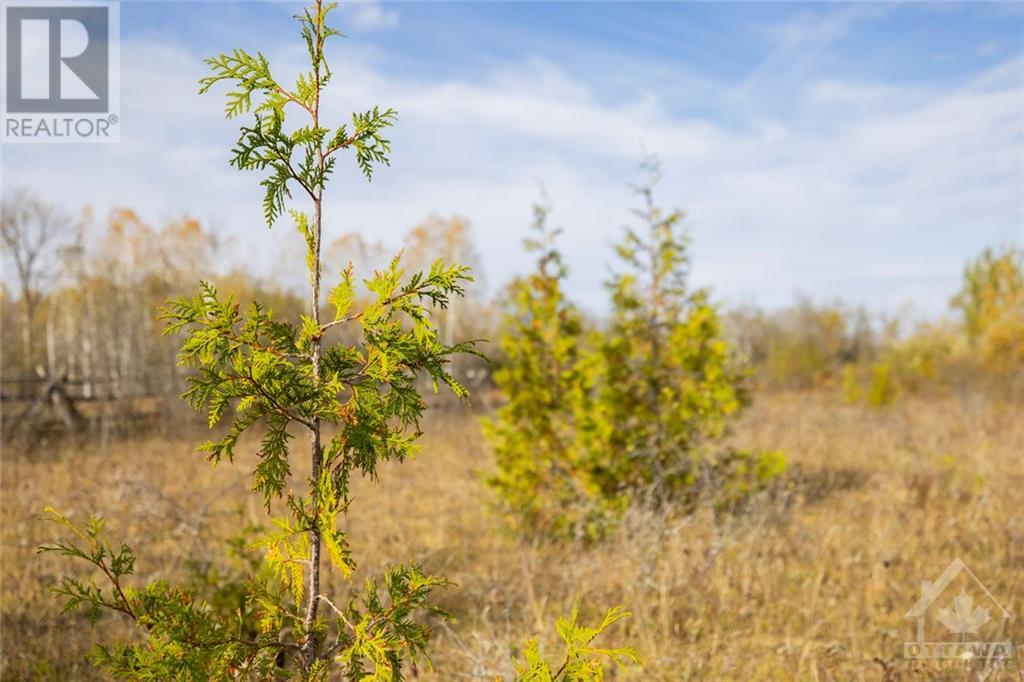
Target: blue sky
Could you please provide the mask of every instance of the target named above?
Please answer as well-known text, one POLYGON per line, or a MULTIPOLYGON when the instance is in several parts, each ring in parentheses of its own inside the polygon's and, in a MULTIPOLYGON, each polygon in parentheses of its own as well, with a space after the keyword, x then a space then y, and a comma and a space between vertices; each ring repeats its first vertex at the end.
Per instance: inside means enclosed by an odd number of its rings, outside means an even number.
MULTIPOLYGON (((628 220, 636 164, 647 151, 661 154, 667 174, 658 193, 663 203, 686 208, 694 241, 693 279, 728 304, 784 305, 800 292, 822 301, 839 298, 895 313, 909 302, 921 316, 942 313, 966 260, 987 245, 1024 244, 1024 130, 1024 16, 1018 4, 437 3, 345 4, 335 19, 349 37, 332 48, 337 75, 326 106, 338 118, 379 103, 400 110, 393 164, 367 186, 352 168, 339 174, 328 212, 328 237, 355 230, 397 246, 403 233, 431 212, 463 215, 472 220, 491 290, 530 265, 520 247, 541 182, 554 202, 553 220, 564 228, 573 294, 593 311, 600 311, 611 243, 628 220)), ((295 237, 287 227, 270 232, 261 224, 256 176, 237 175, 226 164, 236 124, 220 120, 221 99, 195 94, 203 56, 237 46, 263 51, 286 78, 296 71, 301 58, 290 3, 131 3, 121 6, 121 143, 114 145, 13 145, 4 150, 4 187, 28 185, 71 208, 90 203, 99 215, 116 205, 129 205, 154 222, 187 212, 229 236, 235 260, 280 274, 295 237)))

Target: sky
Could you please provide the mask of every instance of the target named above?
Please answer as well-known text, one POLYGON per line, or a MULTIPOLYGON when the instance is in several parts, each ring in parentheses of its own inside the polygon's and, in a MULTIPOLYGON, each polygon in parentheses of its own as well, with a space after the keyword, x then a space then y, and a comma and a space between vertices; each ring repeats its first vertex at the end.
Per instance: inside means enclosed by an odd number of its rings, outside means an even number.
MULTIPOLYGON (((399 110, 392 163, 367 184, 352 163, 342 164, 328 193, 325 214, 326 240, 354 231, 398 248, 403 234, 430 214, 463 216, 472 222, 487 284, 492 291, 532 265, 521 245, 542 189, 549 197, 571 271, 569 293, 587 309, 600 314, 606 298, 602 285, 612 266, 611 245, 630 221, 640 160, 657 153, 666 172, 655 193, 660 204, 685 209, 692 241, 692 280, 724 304, 777 308, 804 294, 821 303, 840 299, 891 314, 940 316, 959 283, 964 263, 987 246, 1024 245, 1024 11, 1021 4, 571 2, 363 2, 343 5, 334 19, 347 36, 329 48, 335 74, 323 108, 338 123, 377 104, 399 110)), ((270 275, 299 271, 290 259, 301 250, 297 235, 283 223, 269 231, 261 218, 259 176, 239 173, 227 165, 239 121, 222 120, 223 92, 198 96, 203 58, 235 47, 263 51, 282 80, 292 80, 304 56, 290 2, 123 2, 121 6, 121 136, 119 144, 5 145, 2 162, 4 191, 25 186, 71 210, 89 204, 96 215, 126 205, 154 224, 186 214, 201 219, 227 241, 226 258, 270 275)))

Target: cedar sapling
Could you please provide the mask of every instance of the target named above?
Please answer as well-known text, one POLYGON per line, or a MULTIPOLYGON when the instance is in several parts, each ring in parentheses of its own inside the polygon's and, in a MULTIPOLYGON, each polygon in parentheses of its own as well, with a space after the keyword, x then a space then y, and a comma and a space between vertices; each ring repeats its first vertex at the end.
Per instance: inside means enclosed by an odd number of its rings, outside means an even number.
POLYGON ((534 275, 514 281, 509 312, 503 319, 501 342, 505 358, 494 379, 509 399, 486 424, 486 432, 496 457, 496 471, 488 480, 501 510, 528 534, 580 537, 594 541, 606 533, 629 506, 692 502, 698 481, 713 480, 712 493, 732 507, 738 498, 761 488, 786 467, 781 453, 749 453, 715 447, 726 433, 728 422, 747 403, 742 373, 733 362, 717 311, 705 290, 688 286, 689 252, 682 211, 663 211, 654 200, 654 188, 661 176, 654 159, 644 163, 645 182, 634 189, 642 204, 633 212, 640 225, 628 228, 614 250, 620 264, 608 283, 611 317, 605 328, 582 331, 579 312, 564 294, 565 265, 543 224, 543 211, 538 222, 543 240, 528 243, 528 248, 542 252, 534 275))
POLYGON ((701 498, 719 508, 739 509, 755 493, 768 491, 787 468, 786 454, 777 450, 754 451, 733 448, 723 443, 732 422, 749 403, 745 369, 737 364, 725 335, 722 319, 707 289, 690 286, 690 238, 681 209, 663 210, 655 200, 655 190, 663 175, 659 160, 654 156, 642 162, 643 182, 633 188, 641 203, 633 212, 640 227, 628 227, 615 249, 620 268, 606 284, 611 294, 611 323, 594 347, 600 358, 593 422, 602 426, 589 440, 594 478, 602 497, 622 500, 622 504, 656 506, 675 504, 685 511, 701 498))
POLYGON ((206 60, 212 74, 201 80, 201 93, 223 82, 228 84, 227 117, 253 112, 254 122, 243 126, 229 162, 238 169, 262 173, 263 211, 268 227, 288 213, 306 245, 310 285, 309 313, 297 325, 281 321, 257 302, 244 309, 204 281, 197 296, 172 300, 162 311, 167 333, 184 334, 179 363, 193 370, 184 397, 194 408, 207 410, 210 427, 228 421, 227 433, 199 448, 212 463, 234 459, 242 435, 259 424, 263 430, 251 483, 267 509, 285 512, 272 518, 272 530, 259 540, 275 579, 249 579, 247 608, 231 617, 215 614, 186 589, 159 582, 138 590, 124 584, 136 561, 129 547, 109 545, 98 517, 81 529, 51 509, 49 518, 74 531, 79 542, 44 545, 40 551, 55 551, 92 562, 109 581, 108 589, 66 577, 59 589, 69 608, 85 605, 95 619, 104 608, 120 612, 138 623, 144 642, 96 649, 96 662, 116 677, 139 679, 217 679, 229 677, 281 675, 283 668, 304 679, 322 679, 337 668, 348 678, 401 679, 403 663, 424 658, 429 629, 416 618, 423 610, 447 619, 448 614, 428 603, 431 590, 449 583, 412 565, 389 568, 382 582, 368 581, 365 593, 344 606, 321 592, 324 548, 332 568, 349 577, 355 567, 347 537, 338 522, 350 505, 349 483, 353 474, 375 478, 379 461, 404 459, 415 452, 424 401, 417 389, 417 377, 424 373, 465 400, 469 393, 446 370, 453 354, 474 351, 473 344, 442 344, 430 317, 430 308, 444 308, 470 278, 467 267, 435 261, 428 271, 405 276, 398 258, 364 282, 371 299, 360 311, 353 310, 358 285, 351 264, 341 272, 340 283, 329 292, 330 319, 321 319, 321 248, 324 193, 340 155, 351 152, 367 180, 379 164, 388 164, 391 143, 382 135, 397 117, 393 110, 376 108, 353 115, 350 123, 332 126, 321 120, 321 96, 332 75, 324 52, 327 40, 340 34, 325 22, 334 5, 318 2, 298 16, 310 66, 290 89, 275 79, 265 56, 238 50, 206 60), (306 485, 294 485, 292 441, 300 430, 309 434, 310 474, 306 485), (356 328, 355 345, 328 344, 326 332, 336 327, 356 328))
POLYGON ((690 267, 689 240, 684 224, 685 214, 679 210, 665 211, 655 203, 654 190, 661 177, 659 162, 652 158, 643 162, 645 181, 634 189, 642 204, 632 212, 641 226, 625 228, 622 240, 614 246, 620 267, 607 284, 611 297, 611 323, 599 346, 604 372, 598 394, 599 411, 608 425, 603 451, 596 455, 594 465, 600 487, 608 495, 639 496, 658 505, 693 486, 701 462, 710 455, 705 446, 725 434, 727 419, 742 408, 746 400, 741 374, 732 363, 719 316, 705 289, 692 289, 687 281, 690 267))
POLYGON ((494 380, 507 396, 507 401, 482 423, 498 466, 486 481, 495 494, 501 514, 513 525, 525 527, 541 534, 562 535, 584 532, 603 515, 594 513, 603 503, 587 476, 587 451, 580 436, 580 424, 590 415, 588 374, 585 370, 586 330, 582 313, 566 296, 564 289, 569 270, 558 244, 560 230, 549 225, 550 206, 545 202, 534 205, 533 235, 523 242, 527 251, 537 256, 534 272, 513 280, 506 290, 500 344, 503 360, 494 373, 494 380))

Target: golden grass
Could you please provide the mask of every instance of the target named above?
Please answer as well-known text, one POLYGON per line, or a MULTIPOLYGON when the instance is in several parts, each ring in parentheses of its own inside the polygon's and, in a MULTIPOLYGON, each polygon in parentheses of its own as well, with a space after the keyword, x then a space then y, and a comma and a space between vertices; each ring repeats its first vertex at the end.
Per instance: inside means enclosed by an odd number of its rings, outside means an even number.
MULTIPOLYGON (((634 615, 610 635, 608 644, 632 644, 646 657, 645 668, 617 674, 615 680, 794 680, 965 679, 964 672, 912 673, 901 662, 903 642, 914 637, 913 623, 903 618, 920 594, 920 582, 936 578, 954 557, 960 556, 1011 613, 1020 613, 1024 598, 1024 409, 1019 405, 994 405, 982 399, 907 399, 885 411, 839 405, 821 394, 763 395, 735 428, 737 445, 786 450, 793 465, 787 489, 738 516, 717 516, 707 507, 688 517, 635 513, 608 541, 592 546, 524 542, 500 531, 485 510, 486 493, 478 477, 491 463, 474 417, 463 411, 438 411, 425 422, 424 452, 414 462, 382 468, 379 485, 361 481, 348 523, 361 573, 373 574, 389 563, 413 560, 459 584, 440 594, 441 604, 457 613, 458 623, 438 630, 432 645, 435 673, 419 672, 420 679, 490 679, 511 674, 510 655, 532 635, 556 658, 552 623, 579 594, 587 617, 620 603, 634 615)), ((126 629, 116 615, 105 618, 93 632, 81 615, 61 615, 59 605, 47 592, 62 573, 82 568, 57 557, 35 555, 35 546, 54 537, 55 529, 33 519, 47 503, 80 518, 93 511, 105 516, 111 533, 128 541, 137 551, 139 579, 182 576, 187 559, 219 561, 225 539, 241 518, 260 523, 265 515, 247 485, 247 460, 213 470, 191 451, 201 436, 144 437, 103 447, 92 445, 3 453, 2 679, 97 679, 83 657, 91 642, 123 636, 126 629)), ((1024 643, 1024 618, 1012 620, 1002 638, 1024 643)), ((990 679, 1019 678, 1016 669, 990 679)), ((331 589, 345 589, 334 576, 331 589)))

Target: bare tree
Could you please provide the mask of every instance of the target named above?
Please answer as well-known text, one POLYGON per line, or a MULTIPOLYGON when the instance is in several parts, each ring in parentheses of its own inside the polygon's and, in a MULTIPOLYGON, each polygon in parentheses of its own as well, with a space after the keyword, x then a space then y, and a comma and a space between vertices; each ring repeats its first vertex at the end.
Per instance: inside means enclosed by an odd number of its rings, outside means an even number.
POLYGON ((72 220, 56 206, 45 202, 27 190, 22 189, 12 193, 0 203, 0 232, 6 257, 13 261, 20 292, 20 302, 23 309, 23 324, 22 335, 23 349, 22 364, 25 371, 31 370, 33 355, 33 330, 37 308, 47 284, 54 280, 59 272, 59 250, 74 234, 72 220))

